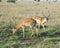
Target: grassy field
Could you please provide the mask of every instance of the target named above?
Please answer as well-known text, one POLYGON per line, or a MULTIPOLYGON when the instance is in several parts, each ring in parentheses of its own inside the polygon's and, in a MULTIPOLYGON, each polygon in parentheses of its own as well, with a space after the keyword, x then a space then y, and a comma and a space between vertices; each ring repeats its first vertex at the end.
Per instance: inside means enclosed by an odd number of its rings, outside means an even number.
POLYGON ((60 48, 60 2, 37 2, 39 3, 35 2, 22 2, 18 3, 0 3, 0 48, 60 48), (47 16, 49 14, 48 11, 49 9, 50 15, 48 23, 44 24, 46 25, 45 29, 46 27, 46 31, 45 33, 42 27, 39 32, 39 37, 31 37, 33 38, 30 37, 31 33, 32 32, 27 29, 29 28, 24 29, 26 30, 25 34, 25 38, 22 38, 22 31, 20 30, 17 31, 13 36, 12 31, 13 25, 14 27, 17 23, 18 25, 19 20, 21 19, 30 17, 31 18, 34 16, 38 15, 39 16, 43 16, 42 11, 45 13, 43 14, 47 16))

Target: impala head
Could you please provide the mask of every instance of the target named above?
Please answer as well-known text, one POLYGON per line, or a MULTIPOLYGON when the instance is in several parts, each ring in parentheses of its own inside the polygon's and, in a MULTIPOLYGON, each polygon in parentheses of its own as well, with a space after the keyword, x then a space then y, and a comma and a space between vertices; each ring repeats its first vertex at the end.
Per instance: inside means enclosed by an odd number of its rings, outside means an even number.
POLYGON ((49 15, 47 16, 46 17, 42 11, 42 13, 44 17, 44 21, 42 22, 45 22, 43 23, 48 22, 50 14, 48 10, 49 15))
POLYGON ((12 30, 12 34, 14 34, 16 31, 16 29, 14 25, 12 24, 11 26, 12 30))
POLYGON ((15 25, 13 29, 12 27, 12 33, 14 34, 15 33, 17 29, 16 30, 15 25))
POLYGON ((12 30, 14 35, 15 31, 16 33, 16 29, 13 28, 12 30))
POLYGON ((44 17, 43 22, 44 23, 48 22, 48 18, 46 17, 44 17))

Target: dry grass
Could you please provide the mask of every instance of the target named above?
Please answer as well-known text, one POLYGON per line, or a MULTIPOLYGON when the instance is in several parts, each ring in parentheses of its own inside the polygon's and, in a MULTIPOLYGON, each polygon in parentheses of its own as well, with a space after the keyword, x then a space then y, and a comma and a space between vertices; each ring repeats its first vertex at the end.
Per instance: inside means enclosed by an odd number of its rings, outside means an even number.
MULTIPOLYGON (((35 2, 21 2, 19 3, 0 3, 0 38, 1 36, 0 40, 1 44, 0 43, 1 47, 0 45, 1 48, 5 48, 10 47, 10 48, 14 46, 16 47, 20 45, 21 45, 25 48, 50 48, 48 47, 52 48, 59 48, 60 42, 60 41, 56 43, 56 44, 52 42, 52 43, 47 42, 49 43, 45 44, 43 43, 45 42, 43 42, 45 38, 48 38, 48 39, 45 40, 48 40, 49 39, 49 42, 50 40, 49 37, 53 36, 56 37, 56 33, 59 33, 60 31, 59 27, 60 29, 60 2, 37 2, 39 3, 35 2), (49 27, 46 28, 46 33, 43 32, 43 29, 41 29, 39 33, 41 34, 41 37, 34 39, 32 39, 32 40, 28 42, 29 41, 25 42, 21 42, 20 40, 21 34, 17 35, 12 35, 11 32, 12 31, 10 26, 14 26, 14 25, 18 24, 19 20, 25 18, 31 17, 31 18, 36 15, 40 16, 44 16, 42 14, 42 10, 46 16, 49 14, 48 11, 49 10, 51 15, 50 15, 48 23, 44 24, 49 27), (31 42, 33 42, 36 41, 34 40, 39 41, 35 44, 31 42), (41 45, 42 44, 44 45, 41 45), (53 47, 52 46, 53 44, 53 47)), ((26 36, 30 34, 28 33, 26 33, 26 36)), ((59 35, 57 36, 59 37, 59 35)), ((59 38, 58 41, 59 40, 60 40, 59 38)))
POLYGON ((36 15, 42 16, 42 9, 44 12, 45 15, 47 15, 50 14, 48 13, 48 10, 50 11, 51 14, 51 16, 49 17, 49 22, 48 22, 49 25, 56 24, 57 21, 59 23, 59 21, 60 19, 59 18, 60 18, 59 14, 60 15, 59 10, 60 10, 60 6, 59 5, 60 5, 60 3, 59 2, 51 2, 51 3, 48 3, 49 2, 37 3, 37 2, 28 2, 26 3, 26 2, 15 3, 15 4, 14 3, 0 3, 0 15, 3 15, 0 17, 0 22, 2 22, 4 18, 4 21, 6 21, 7 22, 10 17, 12 20, 14 20, 13 22, 15 22, 15 20, 20 20, 20 18, 32 17, 36 15), (46 8, 48 8, 47 10, 46 8), (5 17, 4 17, 5 16, 5 17), (58 19, 57 19, 58 18, 58 19), (7 20, 7 21, 6 20, 7 20), (53 22, 54 22, 54 23, 53 22))

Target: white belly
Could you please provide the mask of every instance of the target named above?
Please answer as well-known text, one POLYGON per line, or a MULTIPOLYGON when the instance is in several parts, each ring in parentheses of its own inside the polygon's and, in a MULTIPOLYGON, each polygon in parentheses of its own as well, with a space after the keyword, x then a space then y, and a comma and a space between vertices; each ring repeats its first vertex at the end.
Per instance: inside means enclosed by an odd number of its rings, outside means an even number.
POLYGON ((25 23, 24 27, 25 26, 30 26, 30 24, 29 23, 25 23))
POLYGON ((41 25, 40 24, 40 20, 36 19, 37 24, 41 25))

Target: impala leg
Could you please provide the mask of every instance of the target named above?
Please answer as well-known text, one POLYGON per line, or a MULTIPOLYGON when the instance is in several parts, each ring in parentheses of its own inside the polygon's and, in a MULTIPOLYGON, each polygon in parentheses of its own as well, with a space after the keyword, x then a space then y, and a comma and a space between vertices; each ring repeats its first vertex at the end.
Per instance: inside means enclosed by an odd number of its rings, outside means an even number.
POLYGON ((44 24, 42 24, 44 30, 45 32, 45 29, 44 24))
POLYGON ((31 38, 34 34, 34 29, 32 29, 32 31, 31 38))
POLYGON ((36 33, 38 37, 39 32, 38 34, 39 29, 35 27, 36 33))
POLYGON ((34 27, 36 35, 38 36, 38 33, 40 29, 40 24, 36 25, 34 26, 36 27, 34 27))
POLYGON ((32 31, 31 38, 34 34, 34 27, 30 26, 30 27, 32 31))
POLYGON ((24 31, 24 27, 22 27, 23 33, 23 39, 25 36, 24 31))
POLYGON ((39 23, 38 30, 39 32, 40 29, 40 25, 39 23))

